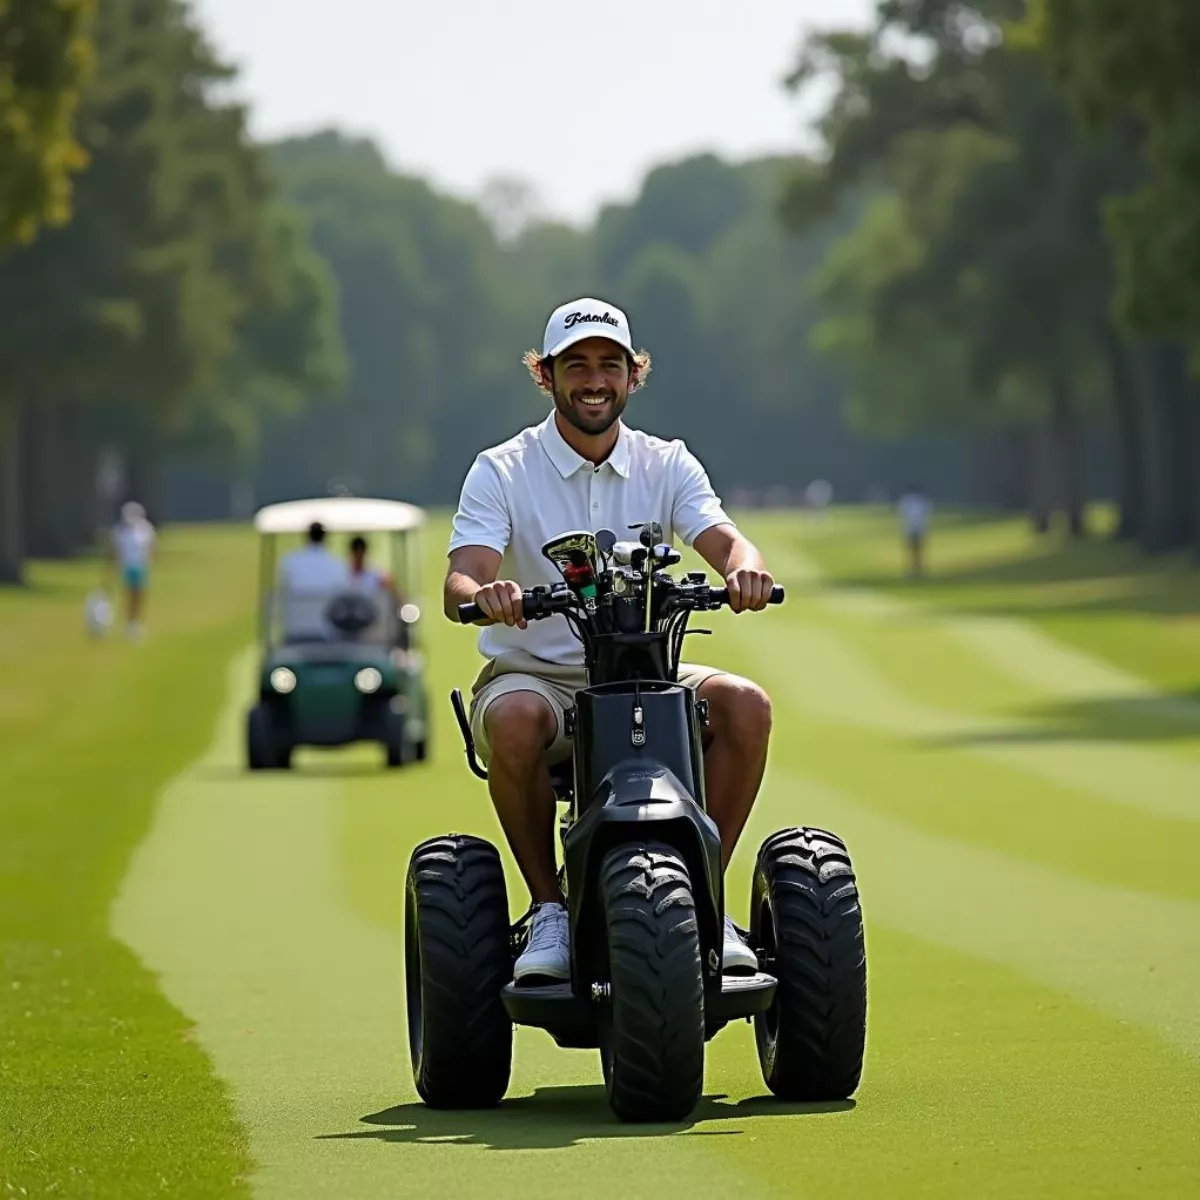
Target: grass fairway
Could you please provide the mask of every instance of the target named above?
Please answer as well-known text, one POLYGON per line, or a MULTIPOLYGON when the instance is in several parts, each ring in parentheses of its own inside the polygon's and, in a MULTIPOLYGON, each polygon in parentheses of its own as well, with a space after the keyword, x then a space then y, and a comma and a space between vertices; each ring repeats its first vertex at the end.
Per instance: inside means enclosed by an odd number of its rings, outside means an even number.
MULTIPOLYGON (((46 965, 17 974, 37 1037, 9 1039, 19 1008, 4 989, 4 1131, 18 1129, 16 1148, 0 1147, 0 1180, 59 1195, 236 1195, 248 1148, 252 1190, 264 1196, 550 1196, 672 1189, 693 1196, 799 1197, 826 1191, 873 1196, 1174 1196, 1200 1193, 1200 870, 1200 640, 1197 577, 1165 568, 1148 572, 1105 545, 1063 556, 1033 554, 1015 525, 946 520, 934 548, 939 580, 897 584, 893 525, 872 514, 835 514, 824 526, 763 514, 752 527, 789 592, 789 604, 760 617, 714 616, 706 657, 766 683, 775 701, 777 731, 766 786, 728 880, 734 915, 745 918, 753 849, 771 829, 807 821, 843 832, 857 861, 868 925, 871 1021, 864 1085, 848 1105, 782 1106, 765 1096, 748 1027, 732 1026, 710 1044, 705 1098, 691 1121, 668 1127, 621 1127, 607 1113, 596 1053, 558 1050, 540 1031, 519 1031, 511 1097, 496 1113, 435 1113, 414 1102, 403 1030, 400 932, 405 864, 416 840, 451 828, 499 837, 483 787, 467 774, 445 694, 477 669, 472 634, 434 617, 425 624, 437 721, 431 763, 397 773, 381 772, 374 747, 334 754, 301 753, 291 775, 250 779, 240 769, 240 723, 250 681, 244 654, 249 539, 227 543, 238 585, 202 566, 215 535, 177 533, 175 611, 161 595, 155 641, 142 648, 84 646, 88 685, 167 727, 155 773, 130 758, 144 739, 110 701, 22 726, 24 806, 2 799, 5 966, 42 945, 46 965), (70 760, 87 785, 127 799, 122 821, 56 782, 70 760), (90 955, 70 977, 51 955, 78 924, 90 955), (79 1061, 90 1063, 86 1096, 76 1085, 79 1061), (81 1128, 110 1096, 107 1119, 81 1128), (60 752, 73 720, 76 755, 60 752)), ((20 619, 62 631, 79 654, 77 596, 15 599, 20 619)), ((445 525, 436 523, 425 540, 427 608, 435 614, 445 525)), ((22 676, 42 667, 19 637, 22 676)), ((6 685, 3 704, 29 700, 6 685)))
POLYGON ((0 1195, 52 1196, 240 1195, 250 1159, 225 1086, 216 1079, 186 1016, 173 1007, 132 953, 109 934, 109 909, 136 845, 150 827, 158 794, 204 747, 226 696, 223 663, 247 641, 253 544, 242 534, 195 529, 165 534, 150 600, 150 638, 136 647, 119 637, 93 644, 83 636, 82 603, 98 572, 94 564, 36 564, 27 591, 0 590, 0 1029, 0 1195))

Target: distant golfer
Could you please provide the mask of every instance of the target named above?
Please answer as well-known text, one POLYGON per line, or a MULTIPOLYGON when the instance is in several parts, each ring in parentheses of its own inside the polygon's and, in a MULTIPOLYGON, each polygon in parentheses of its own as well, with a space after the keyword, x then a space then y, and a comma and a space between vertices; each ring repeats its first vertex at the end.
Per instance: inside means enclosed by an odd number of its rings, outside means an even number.
POLYGON ((111 536, 111 555, 119 567, 121 582, 126 598, 126 635, 133 641, 141 638, 144 626, 145 595, 156 542, 156 532, 152 523, 147 519, 144 507, 136 501, 127 501, 121 508, 120 519, 113 528, 111 536))
POLYGON ((906 488, 897 503, 897 510, 900 516, 909 557, 909 575, 917 579, 924 574, 924 554, 932 508, 932 502, 920 488, 914 485, 906 488))

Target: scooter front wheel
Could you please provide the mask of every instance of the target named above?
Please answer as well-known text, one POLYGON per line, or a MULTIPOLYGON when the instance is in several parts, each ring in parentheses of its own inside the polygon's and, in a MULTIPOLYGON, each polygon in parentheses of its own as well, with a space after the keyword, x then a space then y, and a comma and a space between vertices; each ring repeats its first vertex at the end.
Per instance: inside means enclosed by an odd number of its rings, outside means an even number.
POLYGON ((652 843, 620 846, 607 852, 599 872, 610 970, 608 1008, 601 1022, 601 1049, 607 1093, 613 1112, 624 1121, 667 1121, 683 1119, 693 1111, 702 1094, 705 1038, 704 991, 698 928, 690 878, 682 856, 667 844, 652 843))

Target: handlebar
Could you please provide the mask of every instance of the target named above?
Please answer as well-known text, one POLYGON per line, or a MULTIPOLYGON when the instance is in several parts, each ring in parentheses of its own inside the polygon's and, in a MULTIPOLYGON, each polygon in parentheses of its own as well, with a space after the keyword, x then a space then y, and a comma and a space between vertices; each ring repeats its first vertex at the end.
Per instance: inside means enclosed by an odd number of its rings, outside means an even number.
MULTIPOLYGON (((528 620, 537 620, 565 610, 570 602, 569 595, 564 594, 562 599, 527 590, 522 595, 523 616, 528 620)), ((461 624, 470 624, 486 616, 476 603, 472 602, 458 606, 458 618, 461 624)), ((709 607, 718 608, 729 603, 728 588, 711 588, 708 593, 709 607)), ((767 603, 774 605, 783 604, 785 597, 784 586, 775 584, 767 603)))
MULTIPOLYGON (((729 600, 728 588, 723 587, 710 589, 710 598, 718 606, 728 605, 729 600)), ((771 594, 768 600, 768 604, 774 605, 783 604, 785 597, 785 590, 783 585, 777 584, 773 586, 771 594)))

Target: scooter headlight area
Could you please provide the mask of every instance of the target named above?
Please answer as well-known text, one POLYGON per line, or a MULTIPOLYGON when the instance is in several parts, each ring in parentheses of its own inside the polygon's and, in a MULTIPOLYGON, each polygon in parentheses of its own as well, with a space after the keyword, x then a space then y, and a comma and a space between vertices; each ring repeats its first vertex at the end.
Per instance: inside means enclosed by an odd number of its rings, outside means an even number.
MULTIPOLYGON (((497 1105, 509 1087, 514 1023, 542 1027, 563 1047, 598 1047, 610 1106, 623 1121, 669 1121, 687 1118, 701 1098, 706 1043, 731 1020, 752 1020, 763 1079, 780 1100, 837 1101, 852 1096, 861 1079, 866 1025, 866 967, 861 906, 849 853, 839 836, 811 827, 784 828, 768 837, 758 851, 745 939, 758 961, 758 970, 724 968, 722 936, 726 903, 719 837, 705 807, 702 700, 677 677, 689 614, 720 609, 729 595, 695 571, 675 579, 666 570, 680 560, 649 521, 632 547, 608 531, 568 533, 542 547, 564 582, 523 593, 525 618, 565 617, 583 645, 588 681, 567 721, 573 757, 550 773, 561 816, 562 874, 570 931, 571 980, 514 983, 514 964, 529 933, 526 919, 510 928, 505 873, 497 846, 471 835, 449 835, 424 841, 412 854, 407 878, 405 924, 406 992, 413 1074, 419 1096, 435 1108, 497 1105)), ((451 695, 472 770, 482 778, 461 693, 451 695)), ((464 625, 481 616, 475 605, 460 607, 464 625)), ((783 603, 783 588, 776 587, 770 602, 783 603)))

